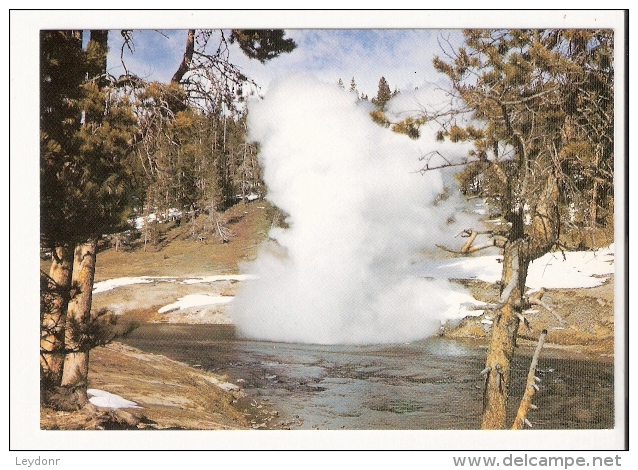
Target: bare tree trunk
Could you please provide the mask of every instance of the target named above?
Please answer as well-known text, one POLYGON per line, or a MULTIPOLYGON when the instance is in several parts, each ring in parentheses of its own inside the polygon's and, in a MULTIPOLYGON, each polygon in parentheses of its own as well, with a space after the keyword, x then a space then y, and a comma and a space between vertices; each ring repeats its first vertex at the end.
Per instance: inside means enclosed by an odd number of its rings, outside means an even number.
POLYGON ((89 347, 86 341, 85 332, 89 325, 91 320, 92 293, 94 280, 96 258, 97 238, 93 238, 87 242, 76 246, 75 250, 72 281, 72 286, 78 290, 78 294, 68 303, 68 308, 65 339, 67 352, 64 363, 64 371, 62 381, 62 386, 86 388, 88 384, 89 347))
MULTIPOLYGON (((590 220, 590 227, 595 228, 597 224, 597 207, 598 191, 599 185, 598 181, 594 177, 592 192, 591 196, 589 214, 590 220)), ((594 170, 596 174, 600 163, 600 150, 596 149, 595 152, 594 170)))
POLYGON ((597 224, 597 210, 598 188, 598 182, 594 180, 593 184, 592 193, 590 203, 590 208, 589 212, 590 220, 590 227, 595 228, 597 224))
POLYGON ((43 309, 41 323, 40 361, 41 365, 41 383, 45 388, 49 388, 60 385, 62 380, 65 351, 65 329, 67 310, 70 295, 73 264, 73 252, 70 246, 61 246, 55 248, 52 254, 53 262, 49 272, 50 304, 43 309))
POLYGON ((188 70, 193 57, 195 42, 195 30, 188 30, 186 45, 184 54, 182 60, 178 68, 171 80, 172 83, 179 83, 188 70))
POLYGON ((486 363, 486 374, 484 393, 484 405, 481 429, 506 429, 506 408, 511 382, 511 363, 515 346, 521 308, 521 303, 529 261, 524 254, 524 240, 520 239, 515 241, 506 243, 504 252, 501 301, 505 304, 496 311, 496 316, 492 328, 486 363))
POLYGON ((496 313, 487 355, 482 429, 506 429, 506 408, 511 380, 511 363, 514 351, 519 323, 521 317, 526 278, 530 262, 548 252, 559 238, 558 189, 556 176, 552 173, 547 176, 544 188, 540 193, 533 218, 529 226, 524 226, 521 213, 515 216, 511 233, 512 239, 505 244, 504 251, 501 298, 499 302, 502 306, 496 313))
POLYGON ((541 334, 534 354, 530 365, 524 394, 522 399, 515 419, 511 429, 514 430, 519 430, 523 428, 525 424, 532 425, 527 418, 528 410, 533 407, 531 401, 534 394, 537 389, 536 382, 537 378, 535 374, 539 356, 547 334, 547 330, 543 330, 541 334))

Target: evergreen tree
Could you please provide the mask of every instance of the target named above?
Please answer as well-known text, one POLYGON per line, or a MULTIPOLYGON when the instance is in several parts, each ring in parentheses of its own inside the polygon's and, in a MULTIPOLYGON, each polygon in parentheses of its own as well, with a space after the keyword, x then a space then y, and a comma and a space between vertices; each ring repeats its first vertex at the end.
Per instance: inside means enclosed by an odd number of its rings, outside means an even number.
POLYGON ((614 175, 607 169, 613 154, 611 98, 613 91, 612 33, 608 31, 512 30, 465 30, 465 45, 448 54, 447 59, 434 58, 434 66, 450 78, 451 92, 461 104, 458 114, 448 113, 451 117, 438 137, 456 141, 466 140, 474 142, 468 166, 461 176, 467 188, 486 198, 499 209, 508 224, 500 237, 494 237, 494 244, 503 248, 504 253, 500 300, 495 309, 497 321, 493 324, 487 359, 482 428, 505 428, 505 413, 511 379, 511 360, 524 307, 529 302, 525 295, 525 282, 530 262, 562 244, 559 237, 570 221, 564 203, 592 185, 592 198, 596 187, 612 188, 614 175), (480 126, 462 125, 455 119, 469 110, 480 126), (595 172, 597 186, 586 182, 595 172))
POLYGON ((372 99, 372 103, 376 106, 379 111, 384 111, 386 103, 391 99, 393 95, 387 82, 385 78, 381 77, 378 87, 378 91, 376 97, 372 99))
POLYGON ((350 87, 348 91, 357 93, 357 98, 358 96, 358 92, 356 88, 356 83, 354 78, 353 76, 350 83, 350 87))
MULTIPOLYGON (((87 348, 77 331, 69 331, 69 321, 75 325, 86 324, 89 320, 95 256, 99 236, 123 226, 128 199, 127 176, 123 161, 131 146, 133 117, 129 105, 116 94, 109 93, 105 86, 106 46, 106 31, 92 31, 86 50, 82 50, 82 33, 77 31, 44 31, 41 35, 41 244, 53 252, 53 263, 40 299, 49 304, 41 308, 41 363, 42 383, 45 388, 62 384, 65 357, 70 353, 85 353, 87 348)), ((86 369, 74 374, 81 385, 86 385, 86 369)))
MULTIPOLYGON (((92 293, 98 239, 103 234, 122 229, 128 212, 131 184, 139 183, 138 196, 150 210, 151 204, 163 200, 166 207, 176 201, 182 204, 214 197, 211 192, 220 191, 222 200, 234 196, 239 186, 235 180, 241 174, 243 190, 256 183, 260 171, 255 171, 254 149, 242 142, 245 127, 235 115, 235 103, 242 99, 242 85, 252 82, 228 61, 228 47, 223 33, 218 47, 211 53, 207 49, 212 30, 189 30, 182 62, 169 85, 149 84, 129 73, 115 80, 106 73, 107 30, 93 30, 84 51, 81 31, 42 31, 41 36, 40 177, 41 201, 41 245, 52 250, 53 262, 49 274, 41 273, 41 383, 45 394, 62 385, 81 392, 76 398, 81 406, 85 402, 88 371, 88 351, 95 342, 97 316, 91 314, 92 293), (222 151, 217 153, 215 145, 222 138, 222 151), (137 171, 129 171, 131 161, 136 161, 137 171), (243 170, 236 169, 241 158, 243 170)), ((232 38, 248 56, 263 62, 295 48, 294 40, 283 39, 283 32, 275 30, 234 30, 232 38)), ((128 45, 132 40, 132 32, 121 31, 128 45)))
POLYGON ((296 44, 292 38, 284 39, 285 34, 285 30, 243 30, 237 29, 232 31, 230 39, 231 43, 237 42, 242 50, 248 58, 259 60, 262 64, 284 53, 290 53, 296 48, 296 44))

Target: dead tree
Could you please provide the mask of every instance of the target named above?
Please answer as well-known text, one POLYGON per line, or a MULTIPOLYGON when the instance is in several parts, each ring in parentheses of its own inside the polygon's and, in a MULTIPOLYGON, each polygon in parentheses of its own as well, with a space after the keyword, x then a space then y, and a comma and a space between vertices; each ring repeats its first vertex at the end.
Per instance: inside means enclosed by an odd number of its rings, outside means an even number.
POLYGON ((530 408, 535 409, 536 407, 531 402, 533 396, 538 389, 537 382, 541 381, 536 375, 536 369, 541 350, 544 344, 547 333, 547 330, 543 330, 541 334, 531 362, 526 383, 525 391, 518 410, 516 417, 512 426, 512 430, 517 430, 522 429, 525 425, 532 427, 531 423, 527 418, 527 414, 530 408))

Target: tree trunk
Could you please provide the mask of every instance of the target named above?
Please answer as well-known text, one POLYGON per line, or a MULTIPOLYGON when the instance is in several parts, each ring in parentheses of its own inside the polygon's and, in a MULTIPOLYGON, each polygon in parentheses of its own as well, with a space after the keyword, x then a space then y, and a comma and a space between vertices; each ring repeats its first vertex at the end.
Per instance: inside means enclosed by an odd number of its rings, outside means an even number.
POLYGON ((598 216, 597 212, 598 186, 598 182, 594 180, 590 202, 589 216, 590 222, 590 227, 594 229, 597 225, 597 216, 598 216))
POLYGON ((520 239, 512 242, 507 242, 504 249, 501 302, 505 304, 496 311, 487 356, 486 365, 487 375, 485 381, 482 429, 506 429, 506 408, 511 380, 511 363, 515 347, 521 309, 521 303, 529 261, 528 257, 524 253, 524 240, 520 239))
POLYGON ((530 262, 548 252, 559 238, 558 190, 557 179, 552 172, 547 177, 543 190, 539 192, 536 206, 531 223, 527 226, 523 223, 521 211, 514 215, 510 241, 505 243, 504 251, 501 298, 499 302, 502 306, 496 311, 487 357, 486 367, 487 373, 484 394, 484 406, 482 424, 482 429, 506 429, 506 407, 511 381, 511 365, 521 313, 527 273, 530 262))
POLYGON ((78 387, 86 389, 88 380, 89 346, 86 341, 86 330, 89 326, 91 321, 91 314, 92 294, 95 270, 96 258, 97 238, 93 238, 86 243, 77 245, 75 249, 72 282, 73 287, 78 290, 77 295, 69 301, 68 308, 65 339, 67 352, 64 363, 64 371, 61 385, 68 387, 78 387))
POLYGON ((40 361, 41 365, 41 385, 46 388, 50 388, 60 385, 62 380, 65 350, 65 326, 71 286, 73 263, 73 253, 71 248, 67 246, 61 246, 55 248, 52 254, 53 262, 50 269, 48 290, 50 301, 49 305, 44 306, 41 321, 40 361))
POLYGON ((522 399, 515 419, 511 429, 514 430, 519 430, 523 428, 525 424, 532 425, 527 419, 528 410, 533 406, 531 402, 535 392, 538 388, 535 383, 536 382, 536 378, 535 374, 539 356, 547 334, 547 330, 545 328, 541 333, 536 349, 531 362, 524 394, 522 399))
POLYGON ((188 30, 186 45, 184 54, 181 62, 177 70, 171 80, 171 83, 178 84, 189 69, 190 64, 194 53, 195 41, 195 30, 188 30))

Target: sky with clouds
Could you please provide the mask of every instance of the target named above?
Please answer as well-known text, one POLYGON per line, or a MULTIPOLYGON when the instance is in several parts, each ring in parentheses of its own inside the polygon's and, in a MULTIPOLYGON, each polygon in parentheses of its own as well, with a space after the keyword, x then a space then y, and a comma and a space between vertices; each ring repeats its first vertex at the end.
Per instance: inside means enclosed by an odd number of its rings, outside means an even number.
MULTIPOLYGON (((460 30, 408 29, 288 29, 285 36, 294 40, 298 46, 292 53, 282 55, 264 64, 249 59, 233 44, 230 50, 230 60, 259 85, 263 93, 267 90, 271 81, 280 76, 295 73, 308 73, 325 82, 334 83, 341 79, 347 88, 350 82, 353 77, 359 91, 371 97, 376 95, 380 78, 385 77, 391 88, 403 91, 411 90, 426 83, 442 82, 443 76, 433 69, 432 58, 441 53, 440 38, 451 39, 459 44, 461 37, 460 30)), ((133 51, 125 50, 121 56, 123 41, 118 29, 109 34, 110 55, 108 64, 110 74, 117 76, 123 73, 122 58, 128 70, 146 79, 168 82, 180 63, 186 40, 186 30, 133 30, 133 51)), ((209 44, 214 48, 218 42, 212 38, 209 44)))

